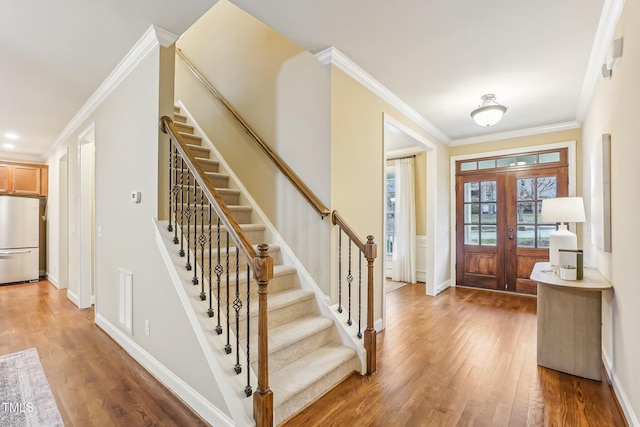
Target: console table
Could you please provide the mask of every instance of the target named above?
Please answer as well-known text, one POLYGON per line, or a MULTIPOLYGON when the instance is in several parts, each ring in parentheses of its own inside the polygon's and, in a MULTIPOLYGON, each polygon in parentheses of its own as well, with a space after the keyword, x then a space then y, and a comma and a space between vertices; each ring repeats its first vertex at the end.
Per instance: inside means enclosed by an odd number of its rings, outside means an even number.
POLYGON ((583 281, 564 281, 551 271, 550 262, 535 263, 530 279, 538 283, 537 300, 537 363, 542 366, 559 371, 586 378, 601 381, 601 344, 601 291, 611 289, 612 285, 595 269, 584 269, 583 281))

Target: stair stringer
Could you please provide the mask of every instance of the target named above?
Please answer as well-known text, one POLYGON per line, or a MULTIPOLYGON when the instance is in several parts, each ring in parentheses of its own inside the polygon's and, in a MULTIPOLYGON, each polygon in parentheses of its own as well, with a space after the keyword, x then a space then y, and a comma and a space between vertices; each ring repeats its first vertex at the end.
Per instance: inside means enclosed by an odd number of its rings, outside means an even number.
MULTIPOLYGON (((245 187, 207 135, 180 99, 176 103, 181 108, 181 112, 188 117, 189 123, 193 125, 196 132, 202 139, 202 144, 206 145, 229 177, 233 187, 241 192, 241 196, 247 204, 251 206, 256 217, 253 221, 265 226, 265 236, 267 241, 278 244, 283 262, 297 269, 301 287, 314 293, 321 314, 333 320, 340 337, 341 343, 355 350, 360 362, 360 372, 363 376, 366 372, 366 352, 363 341, 356 336, 357 331, 354 325, 348 327, 344 313, 338 313, 336 305, 330 305, 330 297, 323 292, 305 267, 296 256, 294 252, 245 187)), ((323 220, 330 221, 327 217, 323 220)))
MULTIPOLYGON (((192 273, 184 269, 177 268, 178 265, 182 264, 184 259, 170 249, 175 247, 170 233, 166 233, 166 225, 154 219, 154 224, 156 232, 156 242, 178 296, 213 375, 220 389, 234 391, 222 393, 236 426, 255 426, 253 415, 253 398, 245 396, 243 392, 245 386, 246 374, 238 375, 230 368, 229 356, 223 350, 225 343, 221 335, 213 334, 211 319, 197 306, 201 303, 198 286, 187 288, 184 283, 190 283, 192 273), (194 289, 189 293, 187 289, 194 289)), ((257 384, 257 378, 251 370, 251 384, 257 384)))

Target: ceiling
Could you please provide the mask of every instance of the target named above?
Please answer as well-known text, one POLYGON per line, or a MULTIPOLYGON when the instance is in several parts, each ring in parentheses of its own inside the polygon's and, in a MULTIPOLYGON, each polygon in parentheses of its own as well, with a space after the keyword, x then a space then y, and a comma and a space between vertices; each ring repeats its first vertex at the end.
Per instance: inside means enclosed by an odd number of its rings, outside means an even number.
MULTIPOLYGON (((452 145, 475 141, 492 135, 534 129, 558 129, 578 126, 608 44, 601 15, 607 4, 622 0, 543 0, 524 2, 509 0, 459 0, 452 2, 429 0, 322 0, 231 0, 236 4, 313 53, 333 46, 424 118, 441 140, 452 145), (477 126, 468 115, 486 93, 495 93, 498 101, 509 108, 502 122, 488 129, 477 126)), ((0 20, 0 91, 4 97, 0 109, 0 157, 43 158, 76 113, 152 24, 180 35, 217 0, 121 0, 99 1, 75 0, 21 0, 4 4, 0 20), (21 138, 8 141, 6 132, 16 132, 21 138), (4 143, 16 145, 14 149, 3 148, 4 143)))

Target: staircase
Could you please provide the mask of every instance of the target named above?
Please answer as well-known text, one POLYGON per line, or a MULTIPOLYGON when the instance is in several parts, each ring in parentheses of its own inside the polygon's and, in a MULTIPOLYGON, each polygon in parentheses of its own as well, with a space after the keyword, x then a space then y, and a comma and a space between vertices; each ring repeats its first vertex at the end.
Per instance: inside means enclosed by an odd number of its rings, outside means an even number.
MULTIPOLYGON (((334 319, 321 315, 314 292, 302 288, 297 271, 294 267, 283 264, 278 245, 270 245, 269 254, 274 260, 274 277, 268 284, 269 380, 274 399, 274 420, 276 425, 290 417, 322 395, 353 372, 361 370, 360 361, 355 350, 342 344, 334 319)), ((213 158, 209 148, 202 145, 202 138, 194 134, 194 126, 187 123, 187 117, 180 113, 180 107, 175 107, 174 124, 210 180, 220 194, 251 242, 255 244, 265 242, 265 226, 257 221, 251 207, 241 205, 241 192, 230 187, 230 177, 222 171, 219 162, 213 158)), ((246 339, 246 324, 250 323, 250 348, 257 349, 257 284, 251 280, 249 315, 244 308, 240 314, 239 339, 246 339)), ((195 245, 199 264, 205 264, 194 268, 194 277, 199 277, 201 269, 209 270, 208 259, 216 260, 218 252, 214 243, 210 259, 208 245, 205 250, 204 262, 200 262, 201 247, 195 245)), ((220 305, 226 308, 227 301, 236 299, 235 289, 230 289, 229 294, 223 285, 220 289, 220 305)), ((202 229, 202 223, 182 229, 194 243, 202 229)), ((236 268, 236 251, 232 246, 229 250, 230 270, 236 268)), ((220 254, 226 260, 226 233, 221 233, 220 254)), ((252 351, 250 361, 253 371, 257 373, 257 351, 252 351)), ((196 309, 207 313, 210 301, 196 301, 202 306, 196 309)), ((246 276, 246 262, 241 256, 239 270, 246 276)), ((248 295, 239 294, 239 299, 245 304, 248 295)), ((210 335, 215 323, 211 318, 211 324, 206 333, 210 335)), ((196 208, 193 216, 200 218, 200 211, 196 208)), ((185 281, 184 286, 193 288, 191 281, 185 281)), ((225 369, 234 370, 231 362, 225 369)), ((177 245, 168 250, 178 251, 177 245)), ((246 277, 240 280, 246 285, 246 277)), ((201 195, 196 191, 196 200, 201 195)), ((178 267, 184 270, 184 263, 178 267)))

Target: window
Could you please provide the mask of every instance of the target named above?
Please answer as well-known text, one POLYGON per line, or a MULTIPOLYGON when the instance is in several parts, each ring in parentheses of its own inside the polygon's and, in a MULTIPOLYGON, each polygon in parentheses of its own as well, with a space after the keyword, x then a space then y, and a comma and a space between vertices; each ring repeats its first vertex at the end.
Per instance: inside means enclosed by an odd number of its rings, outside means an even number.
POLYGON ((385 213, 386 217, 385 228, 385 247, 386 253, 393 253, 393 246, 395 238, 395 197, 395 168, 391 167, 387 168, 386 183, 386 204, 385 213))

